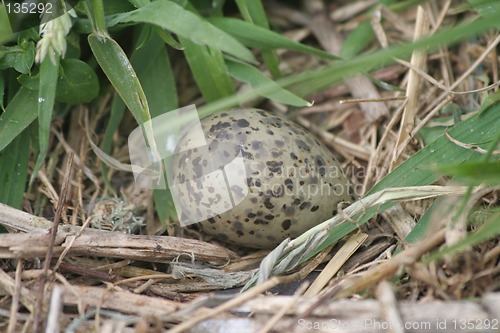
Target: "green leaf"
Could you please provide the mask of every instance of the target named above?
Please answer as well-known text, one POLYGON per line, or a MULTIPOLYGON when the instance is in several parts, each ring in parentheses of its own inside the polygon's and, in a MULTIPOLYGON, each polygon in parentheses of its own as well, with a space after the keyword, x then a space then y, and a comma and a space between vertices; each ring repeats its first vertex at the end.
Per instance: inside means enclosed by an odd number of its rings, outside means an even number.
MULTIPOLYGON (((255 0, 251 1, 243 0, 236 0, 237 5, 241 14, 246 21, 254 24, 263 28, 270 30, 269 23, 261 0, 255 0)), ((272 77, 276 79, 281 77, 281 72, 279 68, 279 58, 275 50, 262 50, 262 56, 267 67, 271 73, 272 77)))
MULTIPOLYGON (((467 0, 481 16, 488 18, 494 17, 498 17, 500 14, 500 2, 497 0, 467 0)), ((497 23, 495 26, 500 29, 500 23, 497 23)))
POLYGON ((71 104, 88 103, 98 96, 99 90, 99 82, 96 74, 88 64, 78 59, 67 59, 65 60, 61 60, 61 64, 59 72, 59 79, 57 83, 57 92, 56 97, 57 101, 71 104))
POLYGON ((88 36, 89 44, 97 61, 117 92, 130 110, 136 120, 140 125, 151 119, 147 100, 141 85, 133 68, 124 52, 117 42, 110 37, 100 37, 93 33, 88 36))
POLYGON ((219 50, 204 46, 198 45, 187 39, 181 37, 180 40, 184 47, 184 53, 190 68, 198 87, 207 103, 235 94, 235 89, 232 82, 223 59, 222 54, 219 50))
POLYGON ((443 174, 455 176, 457 181, 462 181, 470 185, 477 185, 481 184, 496 185, 500 185, 500 161, 495 161, 491 162, 475 162, 438 165, 432 169, 443 174))
POLYGON ((0 117, 0 151, 2 151, 26 128, 37 118, 37 109, 38 105, 37 101, 38 95, 37 91, 33 91, 23 87, 21 88, 7 106, 5 112, 0 117))
POLYGON ((248 62, 255 63, 255 58, 251 52, 228 34, 209 23, 205 20, 188 10, 171 1, 155 1, 139 9, 126 13, 115 15, 108 23, 109 27, 119 23, 137 23, 141 22, 153 24, 159 26, 193 42, 199 45, 204 45, 225 52, 248 62))
MULTIPOLYGON (((108 155, 111 151, 111 146, 113 141, 113 137, 116 131, 117 131, 125 113, 125 104, 119 95, 115 95, 113 101, 111 105, 111 109, 109 118, 107 122, 107 126, 104 135, 101 148, 108 155)), ((101 163, 101 168, 105 184, 112 191, 114 191, 108 178, 108 167, 105 163, 101 163)))
POLYGON ((156 34, 152 34, 149 40, 145 41, 140 48, 135 50, 131 57, 131 63, 136 72, 147 99, 152 118, 165 113, 178 107, 178 101, 175 80, 174 76, 166 49, 162 41, 156 34))
POLYGON ((5 111, 4 104, 5 86, 5 79, 3 75, 0 75, 0 110, 1 108, 4 112, 5 111))
POLYGON ((39 141, 39 154, 33 171, 30 180, 30 184, 32 184, 46 157, 48 149, 50 133, 50 127, 55 100, 59 66, 60 56, 54 53, 54 59, 56 63, 52 63, 51 57, 47 55, 40 65, 40 87, 38 93, 38 103, 39 141))
POLYGON ((490 239, 492 239, 500 235, 500 214, 497 213, 487 220, 478 230, 473 233, 469 235, 464 239, 452 245, 438 251, 432 254, 425 258, 424 263, 427 263, 441 259, 450 254, 457 253, 470 247, 481 243, 490 239))
POLYGON ((500 90, 497 91, 490 95, 484 100, 479 110, 480 115, 482 113, 493 105, 499 102, 500 100, 500 90))
POLYGON ((0 188, 2 189, 0 192, 0 202, 16 208, 21 208, 23 199, 28 171, 28 163, 30 154, 29 145, 29 133, 26 129, 10 143, 0 154, 0 188))
POLYGON ((13 68, 20 73, 29 74, 32 66, 34 62, 35 54, 35 46, 33 42, 26 42, 19 46, 15 46, 8 48, 4 50, 5 54, 4 56, 0 58, 0 69, 13 68))
POLYGON ((338 57, 329 53, 294 41, 272 31, 241 20, 229 18, 211 18, 207 20, 217 27, 238 39, 246 46, 259 48, 264 50, 285 49, 289 49, 311 54, 330 60, 340 59, 338 57))
POLYGON ((226 60, 226 63, 231 76, 239 80, 250 84, 254 88, 268 84, 274 84, 275 86, 274 92, 264 93, 263 96, 281 103, 299 107, 311 106, 311 103, 282 88, 271 79, 264 75, 261 71, 250 65, 235 61, 226 60))
POLYGON ((17 79, 20 84, 24 87, 30 90, 37 91, 39 90, 40 82, 40 73, 35 74, 37 75, 31 75, 21 74, 17 79))

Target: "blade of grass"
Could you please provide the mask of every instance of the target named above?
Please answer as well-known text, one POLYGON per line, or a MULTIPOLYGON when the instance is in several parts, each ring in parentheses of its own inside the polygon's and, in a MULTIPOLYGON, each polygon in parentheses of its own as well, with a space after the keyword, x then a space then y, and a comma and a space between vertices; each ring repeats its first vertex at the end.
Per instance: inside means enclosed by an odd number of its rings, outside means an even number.
POLYGON ((25 130, 12 141, 0 154, 0 188, 2 189, 0 192, 0 202, 16 208, 21 208, 25 189, 28 171, 28 159, 30 154, 29 145, 30 138, 29 131, 25 130))
MULTIPOLYGON (((243 18, 247 21, 261 27, 265 29, 270 30, 269 23, 261 0, 254 0, 250 1, 244 0, 236 0, 236 3, 243 18)), ((271 74, 274 79, 277 79, 281 77, 281 73, 279 67, 279 58, 277 54, 274 50, 263 50, 262 55, 265 63, 271 74)))
POLYGON ((230 18, 210 18, 206 19, 215 26, 233 36, 245 45, 265 50, 284 49, 290 49, 318 56, 325 59, 332 60, 340 59, 338 57, 327 52, 299 43, 285 37, 279 34, 269 30, 241 20, 230 18))
MULTIPOLYGON (((481 16, 486 17, 494 17, 500 13, 500 2, 496 0, 467 0, 481 16)), ((500 23, 496 23, 496 27, 500 29, 500 23)))
POLYGON ((263 94, 264 97, 286 104, 300 107, 311 106, 312 104, 288 91, 282 88, 276 83, 265 75, 255 67, 236 61, 226 60, 227 67, 231 76, 243 82, 249 83, 254 88, 267 84, 272 84, 276 85, 276 91, 268 94, 263 94))
POLYGON ((37 104, 38 91, 33 91, 23 87, 21 88, 7 106, 5 112, 0 117, 0 151, 2 151, 26 128, 36 119, 38 103, 37 104))
POLYGON ((39 154, 33 171, 30 178, 30 184, 32 184, 46 157, 48 149, 50 133, 50 127, 55 100, 58 77, 60 56, 54 52, 54 58, 55 63, 52 63, 51 57, 45 57, 40 66, 40 82, 38 96, 38 108, 39 136, 38 140, 39 146, 39 154))
POLYGON ((96 59, 105 74, 129 109, 136 120, 140 124, 150 120, 149 108, 145 94, 135 72, 126 55, 122 49, 116 41, 110 37, 100 37, 93 33, 88 36, 89 44, 96 59))
POLYGON ((500 214, 497 213, 487 220, 479 229, 462 240, 452 245, 439 250, 425 258, 422 262, 425 264, 444 258, 445 256, 457 253, 470 247, 476 245, 493 238, 497 237, 500 233, 500 214))
MULTIPOLYGON (((115 133, 118 129, 121 121, 125 113, 125 108, 126 106, 122 99, 117 95, 115 95, 111 107, 110 115, 104 135, 102 143, 101 148, 106 154, 110 154, 111 150, 111 146, 113 141, 113 137, 115 133)), ((109 181, 108 176, 108 167, 106 163, 102 163, 101 168, 105 184, 106 184, 107 188, 114 192, 113 187, 109 181)))
POLYGON ((482 162, 471 162, 464 164, 454 163, 456 164, 450 164, 438 165, 434 170, 447 175, 455 176, 457 180, 470 185, 477 185, 481 184, 496 185, 500 184, 500 161, 488 162, 480 161, 482 162))
MULTIPOLYGON (((166 49, 159 36, 153 35, 148 41, 142 44, 141 48, 135 50, 131 57, 131 62, 136 71, 149 103, 151 116, 155 117, 165 113, 178 107, 178 100, 175 80, 174 76, 166 49)), ((161 222, 164 223, 168 220, 177 220, 177 215, 171 194, 168 188, 164 189, 154 189, 153 196, 157 213, 161 222)), ((144 29, 150 29, 147 25, 144 29)), ((159 30, 164 31, 158 28, 156 32, 159 30)))
MULTIPOLYGON (((375 52, 369 54, 365 54, 342 63, 338 62, 324 66, 320 68, 308 71, 275 81, 283 88, 287 88, 299 96, 305 96, 330 86, 338 82, 344 77, 362 72, 367 72, 383 66, 392 63, 394 57, 403 58, 408 56, 415 49, 427 47, 431 49, 443 44, 451 45, 461 40, 485 31, 500 19, 500 14, 495 18, 486 18, 463 24, 444 30, 433 35, 412 43, 403 43, 375 52)), ((269 93, 275 90, 275 85, 268 84, 259 88, 213 102, 198 109, 201 117, 205 116, 221 110, 227 109, 250 100, 264 93, 269 93)))
POLYGON ((138 23, 142 22, 156 25, 172 32, 199 45, 205 45, 232 55, 238 58, 251 63, 257 63, 252 53, 239 42, 231 36, 190 11, 171 1, 156 1, 134 11, 116 15, 108 21, 108 26, 112 26, 120 23, 138 23))
POLYGON ((223 59, 221 51, 205 46, 201 46, 194 43, 190 40, 182 37, 180 39, 182 45, 185 47, 184 52, 185 56, 198 87, 207 103, 235 94, 235 89, 232 82, 223 59))
POLYGON ((143 43, 141 47, 135 50, 131 56, 130 61, 137 74, 138 79, 141 84, 148 102, 151 118, 165 113, 178 107, 178 101, 175 81, 168 54, 162 40, 154 33, 147 42, 143 43))

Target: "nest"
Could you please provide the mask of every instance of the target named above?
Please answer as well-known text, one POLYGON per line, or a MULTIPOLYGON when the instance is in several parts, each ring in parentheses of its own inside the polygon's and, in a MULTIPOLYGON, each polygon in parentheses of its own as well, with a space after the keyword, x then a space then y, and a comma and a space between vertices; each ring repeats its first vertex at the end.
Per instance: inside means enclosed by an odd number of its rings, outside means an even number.
MULTIPOLYGON (((25 196, 25 212, 0 204, 0 223, 10 232, 0 234, 0 328, 9 332, 38 330, 76 332, 100 331, 105 332, 303 332, 309 330, 324 332, 421 332, 438 331, 442 332, 498 330, 500 315, 499 273, 500 245, 498 237, 492 237, 459 253, 428 262, 424 258, 444 244, 451 244, 475 227, 446 228, 446 213, 434 213, 429 236, 410 245, 403 241, 430 205, 432 200, 409 201, 378 214, 362 227, 352 220, 355 231, 327 247, 309 254, 277 274, 270 274, 277 261, 265 264, 270 252, 228 246, 204 235, 195 227, 181 229, 172 220, 160 220, 154 209, 152 192, 136 190, 130 175, 112 170, 102 173, 100 162, 92 153, 89 142, 79 130, 84 121, 76 115, 69 117, 69 130, 64 133, 54 125, 49 163, 40 172, 33 190, 25 196)), ((439 119, 444 105, 454 98, 457 105, 478 106, 473 94, 453 94, 452 90, 470 91, 487 85, 468 76, 474 69, 498 83, 498 57, 494 49, 500 39, 491 32, 471 43, 465 43, 430 54, 422 50, 414 52, 411 63, 402 60, 371 73, 373 78, 406 90, 406 95, 379 89, 364 76, 350 78, 311 97, 315 104, 294 113, 294 120, 313 132, 339 155, 360 197, 364 195, 388 173, 426 145, 424 138, 415 135, 420 129, 451 125, 454 121, 439 119), (410 132, 402 130, 416 119, 421 122, 410 132), (481 59, 480 70, 473 62, 481 59)), ((359 7, 338 4, 330 18, 313 7, 318 1, 306 1, 306 12, 274 2, 267 6, 268 14, 276 28, 297 41, 313 43, 336 55, 344 42, 338 35, 350 32, 359 21, 366 20, 359 7)), ((425 16, 433 17, 430 23, 423 18, 422 9, 413 8, 396 13, 381 7, 378 13, 386 20, 371 22, 378 39, 377 48, 417 38, 454 21, 459 7, 448 1, 443 7, 435 2, 425 3, 425 16)), ((318 59, 284 50, 279 54, 289 74, 317 66, 318 59)), ((498 188, 488 187, 474 192, 469 202, 481 207, 498 206, 498 188)), ((180 104, 186 105, 199 101, 199 92, 191 89, 192 82, 186 79, 180 104)), ((124 139, 116 136, 112 156, 126 162, 127 156, 124 139)), ((260 106, 276 112, 286 111, 286 107, 276 102, 253 101, 260 106)), ((175 57, 173 63, 177 74, 187 71, 186 64, 175 57)), ((90 119, 89 132, 97 127, 102 114, 96 114, 90 119)), ((480 210, 471 215, 479 222, 489 217, 488 213, 480 210)), ((449 136, 449 140, 466 149, 478 149, 449 136)), ((275 253, 280 259, 291 246, 287 242, 275 253)), ((456 205, 458 199, 452 196, 440 208, 456 205)), ((109 100, 103 100, 102 112, 109 110, 109 100)), ((464 121, 469 115, 449 113, 464 121)), ((121 130, 127 132, 131 126, 125 120, 121 130)))

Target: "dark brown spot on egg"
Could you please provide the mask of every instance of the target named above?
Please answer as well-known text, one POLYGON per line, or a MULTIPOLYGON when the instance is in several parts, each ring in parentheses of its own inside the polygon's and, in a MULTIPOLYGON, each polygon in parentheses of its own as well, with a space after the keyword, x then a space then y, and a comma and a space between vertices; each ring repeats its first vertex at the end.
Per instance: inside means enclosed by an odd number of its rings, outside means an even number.
POLYGON ((273 158, 277 158, 283 154, 284 153, 280 151, 276 152, 278 151, 273 151, 271 154, 273 158))
POLYGON ((316 205, 311 208, 311 212, 314 212, 318 210, 319 208, 320 207, 316 205))
POLYGON ((297 145, 298 148, 305 151, 310 152, 311 150, 310 146, 307 144, 302 140, 299 139, 295 141, 297 145))
POLYGON ((291 226, 291 220, 289 219, 287 219, 283 221, 281 225, 283 230, 289 230, 291 226))
POLYGON ((311 206, 311 203, 309 202, 304 202, 299 206, 300 210, 303 210, 311 206))
POLYGON ((322 157, 318 155, 317 157, 316 155, 316 165, 317 171, 322 177, 325 176, 326 172, 326 168, 325 163, 322 157))
POLYGON ((284 183, 285 183, 285 185, 289 190, 293 190, 293 181, 289 178, 287 178, 284 183))
POLYGON ((241 128, 247 127, 251 124, 245 119, 240 119, 237 121, 237 125, 241 128))
POLYGON ((230 127, 232 125, 228 122, 224 122, 220 121, 216 124, 212 125, 209 131, 211 132, 218 131, 222 130, 222 129, 230 127))
POLYGON ((247 186, 250 187, 254 185, 253 179, 250 177, 246 179, 247 186))
POLYGON ((281 170, 283 163, 283 161, 277 161, 273 160, 271 161, 267 161, 266 164, 268 167, 269 171, 272 171, 270 172, 281 174, 281 170))
POLYGON ((261 149, 262 145, 262 142, 260 141, 253 141, 251 145, 253 146, 251 147, 255 150, 257 150, 261 149))
POLYGON ((274 142, 276 146, 280 148, 284 146, 285 144, 286 143, 282 140, 275 140, 274 142))
POLYGON ((256 219, 254 222, 255 225, 265 225, 269 224, 269 222, 261 219, 256 219))
POLYGON ((264 206, 268 209, 273 209, 275 207, 271 202, 269 197, 266 197, 264 200, 264 206))
POLYGON ((273 194, 272 192, 273 197, 283 197, 285 193, 285 191, 283 185, 279 185, 278 187, 274 189, 273 194))

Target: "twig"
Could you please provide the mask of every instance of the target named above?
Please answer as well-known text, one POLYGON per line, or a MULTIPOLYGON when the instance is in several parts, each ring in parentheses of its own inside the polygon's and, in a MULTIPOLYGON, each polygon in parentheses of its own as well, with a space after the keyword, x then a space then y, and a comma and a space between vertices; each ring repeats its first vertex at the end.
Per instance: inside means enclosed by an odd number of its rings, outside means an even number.
POLYGON ((61 315, 63 304, 63 291, 64 289, 60 286, 55 286, 52 291, 51 300, 49 311, 47 318, 47 324, 46 331, 47 333, 56 332, 60 331, 60 326, 61 315))
POLYGON ((338 271, 351 255, 360 247, 369 235, 361 233, 351 236, 344 246, 336 253, 312 284, 304 294, 306 296, 312 297, 318 294, 321 290, 328 282, 338 271))
POLYGON ((50 230, 49 239, 49 244, 43 268, 43 272, 40 277, 38 285, 39 289, 39 293, 37 301, 34 324, 34 331, 38 333, 42 332, 42 327, 41 322, 43 309, 44 287, 47 280, 50 263, 52 259, 55 239, 57 234, 59 222, 61 218, 66 201, 67 194, 69 190, 72 165, 74 153, 72 151, 68 157, 63 180, 61 191, 57 205, 53 224, 50 230))
POLYGON ((281 307, 282 308, 273 315, 273 316, 264 326, 258 333, 266 333, 271 330, 274 325, 294 306, 297 304, 300 299, 301 294, 302 295, 309 285, 309 281, 305 281, 307 282, 302 283, 299 287, 295 292, 291 302, 285 306, 281 307))
POLYGON ((377 287, 376 292, 377 297, 381 305, 383 315, 385 320, 389 325, 389 333, 405 333, 404 324, 400 315, 397 307, 398 305, 397 300, 394 294, 394 291, 390 283, 386 281, 381 281, 377 287))
POLYGON ((10 315, 9 322, 7 330, 8 333, 14 333, 17 325, 17 317, 19 305, 19 301, 21 289, 21 280, 23 260, 19 259, 17 262, 15 281, 15 289, 12 298, 11 310, 10 315))
MULTIPOLYGON (((454 138, 446 131, 445 134, 448 140, 449 140, 458 146, 467 149, 473 150, 481 153, 484 154, 488 153, 488 151, 476 145, 470 144, 465 143, 461 142, 454 138)), ((495 155, 500 155, 500 150, 496 150, 491 153, 495 155)))

